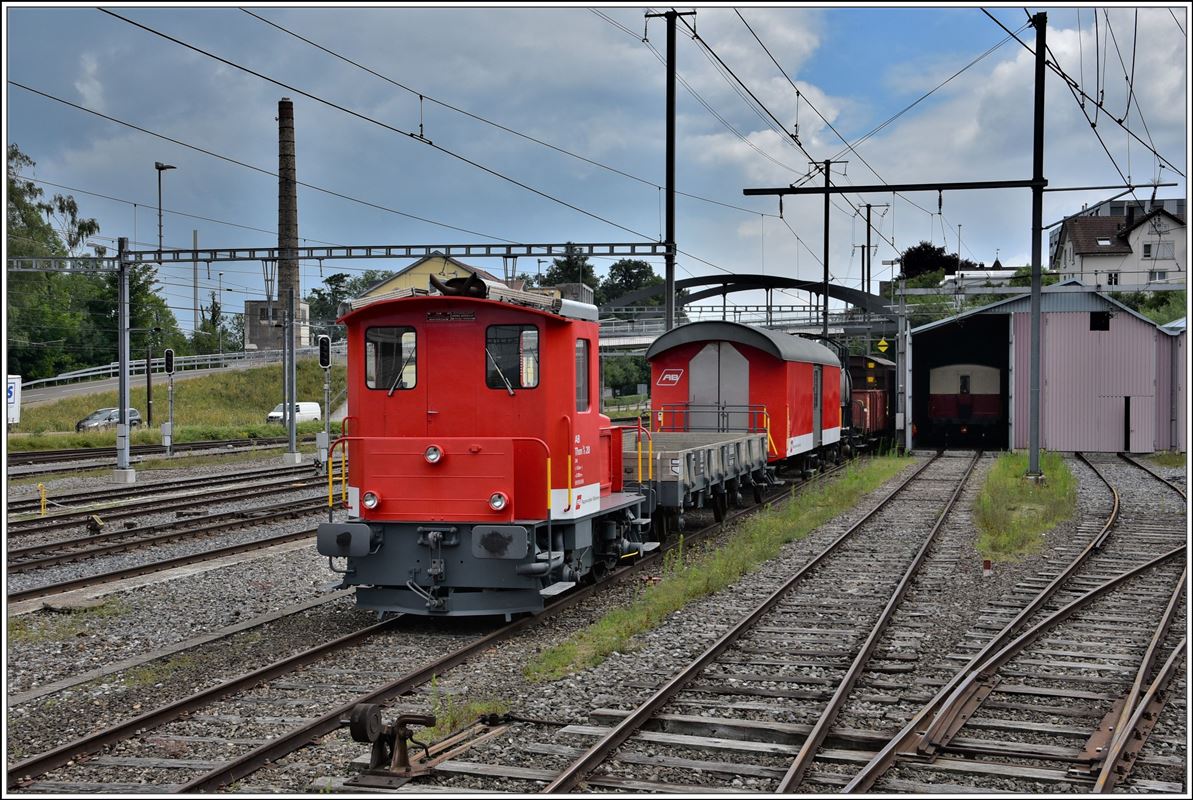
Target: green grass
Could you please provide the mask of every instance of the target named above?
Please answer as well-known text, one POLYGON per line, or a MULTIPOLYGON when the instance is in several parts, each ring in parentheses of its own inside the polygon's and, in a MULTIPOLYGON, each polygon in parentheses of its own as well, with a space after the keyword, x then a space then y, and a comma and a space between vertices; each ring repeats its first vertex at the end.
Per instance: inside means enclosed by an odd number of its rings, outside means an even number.
POLYGON ((508 701, 489 697, 458 699, 453 695, 441 692, 438 683, 438 676, 433 676, 431 684, 432 696, 432 712, 437 724, 416 738, 428 743, 438 741, 455 733, 474 722, 482 716, 490 714, 505 714, 510 708, 508 701))
MULTIPOLYGON (((284 435, 283 426, 265 424, 265 417, 281 400, 281 365, 272 365, 244 370, 234 370, 176 382, 174 393, 175 442, 233 438, 260 438, 284 435)), ((62 399, 54 403, 25 407, 22 411, 22 421, 8 437, 9 451, 115 446, 115 429, 79 434, 74 432, 75 423, 98 408, 117 406, 116 391, 108 391, 62 399)), ((298 397, 323 404, 323 372, 314 360, 303 360, 298 363, 298 397)), ((167 419, 168 403, 164 376, 154 375, 154 424, 158 426, 167 419)), ((130 405, 147 417, 146 393, 143 377, 130 386, 130 405)), ((160 428, 143 428, 132 433, 132 444, 161 444, 160 428)), ((336 397, 344 387, 345 367, 335 366, 332 370, 332 397, 336 397)), ((297 427, 303 434, 323 430, 323 421, 302 423, 297 427)))
POLYGON ((113 599, 96 606, 69 610, 58 613, 16 616, 8 618, 7 622, 9 641, 32 643, 66 641, 85 633, 96 621, 120 616, 129 612, 129 607, 124 600, 113 599))
POLYGON ((633 637, 659 625, 668 615, 692 601, 722 590, 777 555, 783 544, 803 537, 820 525, 856 505, 858 501, 908 465, 909 460, 894 455, 874 458, 848 468, 839 478, 821 487, 804 491, 782 507, 765 510, 745 520, 724 547, 699 555, 683 555, 682 543, 665 558, 662 580, 642 591, 635 603, 609 612, 597 622, 537 656, 525 669, 526 678, 536 682, 557 679, 600 663, 612 652, 626 652, 634 648, 633 637))
POLYGON ((1149 456, 1149 459, 1158 466, 1174 468, 1186 467, 1187 459, 1187 454, 1178 452, 1160 452, 1149 456))
POLYGON ((161 659, 129 669, 122 676, 121 680, 123 685, 128 688, 144 688, 151 687, 164 682, 174 674, 181 671, 195 668, 195 657, 187 654, 180 654, 171 658, 161 659))
POLYGON ((1037 485, 1024 479, 1028 464, 1027 453, 1006 453, 997 460, 975 502, 975 520, 979 534, 977 548, 983 557, 996 561, 1015 560, 1038 550, 1043 542, 1043 535, 1061 522, 1072 516, 1076 505, 1076 480, 1059 454, 1043 452, 1039 463, 1046 480, 1037 485))

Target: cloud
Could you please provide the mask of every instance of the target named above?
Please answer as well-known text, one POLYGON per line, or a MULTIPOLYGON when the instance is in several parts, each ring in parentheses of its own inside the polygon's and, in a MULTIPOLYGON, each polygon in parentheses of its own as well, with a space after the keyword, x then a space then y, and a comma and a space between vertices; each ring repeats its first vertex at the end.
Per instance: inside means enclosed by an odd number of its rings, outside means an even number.
POLYGON ((83 104, 97 111, 104 111, 106 107, 104 92, 104 87, 99 77, 99 61, 94 53, 82 53, 79 60, 81 73, 74 82, 74 87, 79 94, 83 104))

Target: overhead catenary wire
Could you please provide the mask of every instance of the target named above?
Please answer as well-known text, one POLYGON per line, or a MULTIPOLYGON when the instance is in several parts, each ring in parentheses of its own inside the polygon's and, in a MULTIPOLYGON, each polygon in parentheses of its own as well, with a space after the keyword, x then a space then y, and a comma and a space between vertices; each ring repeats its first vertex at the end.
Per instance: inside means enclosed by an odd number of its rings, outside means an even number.
MULTIPOLYGON (((588 164, 656 189, 663 189, 661 185, 657 183, 559 146, 485 117, 474 112, 433 97, 373 69, 258 14, 246 8, 240 8, 243 12, 323 52, 408 92, 418 97, 420 101, 434 104, 495 128, 588 164)), ((730 208, 748 213, 759 213, 749 209, 691 193, 676 192, 685 197, 730 208)), ((637 37, 615 21, 591 9, 601 17, 620 27, 632 36, 637 37)))
MULTIPOLYGON (((1106 111, 1108 117, 1121 127, 1133 139, 1139 144, 1148 149, 1161 163, 1166 168, 1171 170, 1181 177, 1185 177, 1185 173, 1175 167, 1171 161, 1165 157, 1147 142, 1142 139, 1127 126, 1117 120, 1109 111, 1104 108, 1100 99, 1096 100, 1088 95, 1077 82, 1062 69, 1054 57, 1047 60, 1046 64, 1048 68, 1062 79, 1078 99, 1079 107, 1082 98, 1089 101, 1095 107, 1095 116, 1093 120, 1086 119, 1092 124, 1096 123, 1098 112, 1106 111)), ((1005 25, 987 10, 983 8, 982 12, 1006 32, 1011 33, 1005 25)), ((1034 53, 1034 49, 1015 34, 1012 34, 1017 42, 1030 53, 1034 53)))
MULTIPOLYGON (((133 206, 152 207, 150 204, 140 203, 90 190, 65 185, 45 180, 17 174, 17 178, 69 191, 96 197, 133 206)), ((170 209, 162 207, 162 213, 169 214, 271 235, 276 236, 277 230, 271 230, 170 209)), ((331 246, 345 246, 341 243, 333 243, 307 237, 301 237, 301 241, 331 246)), ((134 244, 141 245, 147 244, 156 245, 156 243, 130 242, 134 244)), ((186 248, 171 248, 175 249, 188 249, 186 248)))
MULTIPOLYGON (((257 166, 157 132, 61 98, 10 79, 8 84, 65 105, 185 148, 276 178, 278 174, 274 171, 257 166)), ((444 228, 496 241, 512 244, 520 244, 515 241, 408 213, 376 203, 358 198, 327 188, 301 181, 296 181, 297 185, 378 210, 444 228)))
POLYGON ((435 150, 543 198, 650 242, 652 237, 562 199, 467 157, 410 131, 404 130, 264 74, 170 35, 106 9, 98 10, 147 32, 236 69, 301 95, 309 99, 414 141, 419 142, 435 150))

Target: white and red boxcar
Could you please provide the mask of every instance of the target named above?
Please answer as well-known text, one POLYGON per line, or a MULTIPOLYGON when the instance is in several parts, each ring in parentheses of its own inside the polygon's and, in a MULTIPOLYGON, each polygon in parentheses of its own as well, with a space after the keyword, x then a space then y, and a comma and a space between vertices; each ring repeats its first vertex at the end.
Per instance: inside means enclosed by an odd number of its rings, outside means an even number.
POLYGON ((346 434, 335 444, 349 452, 346 494, 350 520, 319 525, 318 549, 344 577, 343 586, 355 586, 358 605, 376 610, 445 615, 511 614, 542 609, 544 599, 616 564, 621 555, 650 548, 640 494, 622 492, 622 429, 599 412, 598 329, 596 308, 590 305, 474 285, 467 288, 487 297, 435 295, 412 289, 357 301, 341 321, 347 327, 348 357, 346 434), (336 557, 347 558, 345 569, 336 568, 336 557))
POLYGON ((653 423, 659 430, 767 430, 769 458, 772 463, 792 459, 803 459, 836 447, 841 437, 841 365, 833 352, 823 345, 804 338, 728 321, 710 321, 684 324, 660 336, 646 352, 651 365, 653 423))

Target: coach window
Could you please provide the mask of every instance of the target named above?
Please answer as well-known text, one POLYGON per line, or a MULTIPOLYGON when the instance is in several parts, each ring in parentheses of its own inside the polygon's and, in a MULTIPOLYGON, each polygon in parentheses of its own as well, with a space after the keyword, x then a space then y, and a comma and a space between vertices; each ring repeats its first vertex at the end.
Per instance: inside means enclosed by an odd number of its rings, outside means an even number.
POLYGON ((394 391, 412 389, 417 383, 416 334, 412 327, 374 327, 366 330, 366 386, 371 389, 387 390, 391 395, 394 391))
POLYGON ((486 365, 486 384, 489 388, 506 390, 511 393, 516 389, 528 389, 538 387, 540 374, 539 335, 537 327, 521 325, 498 325, 488 327, 486 331, 485 359, 486 365))
POLYGON ((576 411, 581 412, 588 411, 590 406, 589 391, 589 341, 579 338, 576 342, 576 411))
POLYGON ((959 390, 961 395, 966 395, 970 394, 970 375, 962 374, 960 377, 960 385, 959 390))

